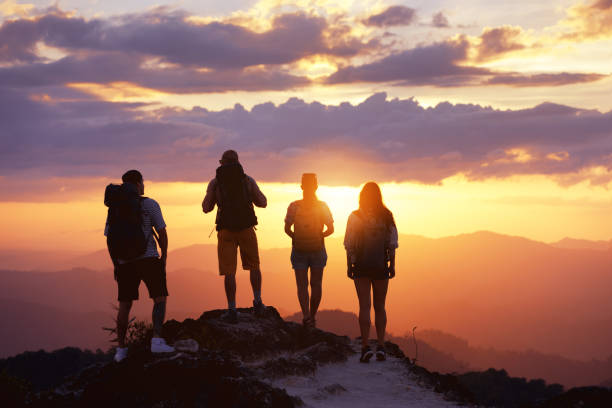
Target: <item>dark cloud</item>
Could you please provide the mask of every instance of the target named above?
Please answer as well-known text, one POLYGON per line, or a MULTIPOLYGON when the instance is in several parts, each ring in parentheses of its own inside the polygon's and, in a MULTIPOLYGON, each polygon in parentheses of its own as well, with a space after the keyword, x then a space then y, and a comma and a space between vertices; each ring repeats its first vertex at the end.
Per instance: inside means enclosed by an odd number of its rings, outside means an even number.
POLYGON ((432 18, 432 26, 439 28, 446 28, 450 27, 450 24, 447 18, 444 13, 440 11, 440 12, 436 13, 432 18))
POLYGON ((69 83, 93 83, 104 84, 114 82, 129 82, 144 87, 171 93, 193 93, 222 92, 236 90, 256 91, 265 90, 283 90, 308 85, 310 81, 303 77, 298 77, 274 68, 263 68, 243 70, 232 69, 203 71, 189 67, 174 66, 167 68, 143 68, 145 58, 121 53, 104 53, 106 54, 81 57, 70 56, 51 63, 35 63, 23 66, 0 68, 0 87, 21 87, 25 88, 58 85, 69 83))
POLYGON ((355 56, 371 46, 345 32, 343 37, 334 36, 333 41, 327 41, 327 30, 339 32, 336 27, 331 27, 325 19, 303 13, 296 13, 279 15, 273 20, 271 30, 259 33, 234 24, 218 22, 198 24, 188 22, 185 12, 171 12, 165 9, 157 9, 152 12, 119 17, 114 20, 87 19, 59 14, 44 15, 33 19, 4 22, 0 28, 0 61, 30 62, 39 59, 34 48, 37 42, 69 51, 92 51, 119 52, 159 58, 163 62, 216 69, 237 69, 260 65, 277 65, 291 63, 312 55, 327 55, 341 57, 355 56))
MULTIPOLYGON (((376 83, 394 83, 398 85, 427 85, 441 87, 460 87, 482 85, 502 85, 518 87, 558 86, 597 81, 608 76, 595 73, 544 73, 536 74, 496 71, 470 65, 469 55, 473 46, 464 36, 455 39, 418 47, 385 57, 377 61, 359 66, 350 66, 341 68, 325 80, 328 84, 365 82, 376 83)), ((483 35, 483 41, 477 48, 480 57, 489 57, 507 52, 515 47, 511 41, 503 40, 509 31, 505 29, 489 29, 483 35)))
POLYGON ((560 86, 572 84, 592 82, 600 80, 608 76, 606 75, 591 73, 570 73, 564 72, 562 73, 555 73, 535 74, 531 75, 514 73, 510 74, 500 74, 486 80, 486 84, 495 85, 508 85, 516 87, 552 86, 560 86))
MULTIPOLYGON (((164 109, 148 114, 137 109, 139 105, 121 104, 96 101, 38 102, 23 93, 0 94, 1 135, 4 145, 0 157, 0 177, 113 177, 126 168, 140 167, 150 179, 204 181, 211 177, 221 152, 231 147, 238 150, 249 173, 264 181, 296 181, 305 169, 318 172, 327 183, 360 183, 367 179, 382 181, 412 180, 432 184, 460 172, 475 179, 523 174, 542 174, 568 177, 576 182, 590 178, 584 171, 597 165, 612 170, 612 112, 606 114, 551 104, 544 104, 521 110, 497 110, 476 105, 456 105, 442 103, 433 108, 423 108, 415 100, 387 100, 385 94, 375 94, 359 105, 343 104, 326 106, 316 102, 308 103, 294 98, 281 105, 261 104, 249 111, 240 106, 220 111, 164 109)), ((609 178, 600 174, 594 182, 608 182, 609 178)))
POLYGON ((367 19, 363 20, 363 24, 370 26, 382 27, 397 26, 406 26, 416 22, 417 14, 415 9, 404 6, 398 6, 390 6, 382 12, 368 17, 367 19))
POLYGON ((464 38, 429 45, 422 46, 389 56, 375 62, 358 66, 351 66, 340 69, 328 78, 327 82, 332 84, 339 83, 366 82, 384 82, 401 81, 409 84, 420 85, 447 85, 460 86, 472 83, 474 78, 478 76, 488 74, 489 70, 459 64, 467 58, 467 52, 471 44, 464 38))

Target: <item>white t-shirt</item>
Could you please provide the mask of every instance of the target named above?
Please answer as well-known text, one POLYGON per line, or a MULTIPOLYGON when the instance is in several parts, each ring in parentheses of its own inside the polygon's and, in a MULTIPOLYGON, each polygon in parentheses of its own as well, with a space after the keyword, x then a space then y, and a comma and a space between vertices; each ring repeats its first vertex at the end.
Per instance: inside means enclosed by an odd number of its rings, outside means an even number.
MULTIPOLYGON (((157 244, 152 231, 152 226, 158 231, 166 227, 159 204, 154 199, 148 198, 144 198, 141 202, 143 213, 143 222, 142 226, 147 242, 147 248, 144 254, 136 259, 155 257, 159 257, 159 254, 157 250, 157 244)), ((109 226, 107 217, 104 234, 107 237, 109 226)))

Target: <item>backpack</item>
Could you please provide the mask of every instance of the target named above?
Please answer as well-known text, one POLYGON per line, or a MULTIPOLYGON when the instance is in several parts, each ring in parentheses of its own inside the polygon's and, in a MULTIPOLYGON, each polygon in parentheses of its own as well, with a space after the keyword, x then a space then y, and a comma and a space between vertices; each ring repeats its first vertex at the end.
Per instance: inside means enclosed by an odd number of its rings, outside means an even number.
POLYGON ((357 243, 356 260, 355 267, 360 270, 366 270, 376 272, 388 271, 388 256, 387 251, 389 246, 388 237, 388 231, 389 227, 384 219, 366 217, 359 211, 353 212, 359 217, 362 222, 361 229, 357 243))
POLYGON ((246 175, 242 167, 238 162, 220 166, 216 171, 217 186, 220 192, 220 201, 218 205, 217 230, 226 229, 237 231, 257 225, 257 221, 250 196, 247 187, 246 175))
POLYGON ((108 209, 108 221, 107 242, 110 255, 112 259, 130 260, 136 258, 145 254, 148 243, 143 230, 143 214, 141 202, 145 197, 140 196, 136 187, 128 182, 121 185, 109 184, 106 188, 105 193, 104 202, 108 209))
POLYGON ((321 251, 324 247, 324 243, 322 234, 323 228, 323 221, 321 215, 321 205, 317 200, 311 204, 301 200, 297 206, 294 222, 294 229, 293 246, 296 250, 308 252, 315 251, 321 251))

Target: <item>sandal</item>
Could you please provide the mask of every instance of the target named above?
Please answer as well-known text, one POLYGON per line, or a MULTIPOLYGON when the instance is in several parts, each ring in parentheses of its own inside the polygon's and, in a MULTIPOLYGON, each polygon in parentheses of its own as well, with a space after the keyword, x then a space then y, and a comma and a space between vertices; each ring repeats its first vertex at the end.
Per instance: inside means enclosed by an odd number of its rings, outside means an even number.
POLYGON ((376 353, 376 357, 377 361, 385 361, 386 359, 386 353, 383 345, 377 345, 376 353))
POLYGON ((303 327, 306 328, 314 327, 314 323, 312 318, 310 317, 304 317, 302 323, 303 321, 303 327))
POLYGON ((373 354, 373 353, 370 347, 368 346, 364 347, 366 348, 362 348, 361 352, 361 356, 359 361, 362 363, 369 363, 369 360, 372 358, 373 354))

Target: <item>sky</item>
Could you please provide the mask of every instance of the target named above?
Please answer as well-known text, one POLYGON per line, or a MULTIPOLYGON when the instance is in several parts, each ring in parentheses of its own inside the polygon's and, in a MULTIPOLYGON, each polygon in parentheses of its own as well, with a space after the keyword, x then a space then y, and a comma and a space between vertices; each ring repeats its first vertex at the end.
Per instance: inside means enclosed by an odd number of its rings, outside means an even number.
POLYGON ((512 1, 340 1, 326 0, 178 1, 165 3, 144 1, 0 1, 0 221, 9 231, 0 238, 3 249, 90 250, 105 248, 101 233, 105 215, 102 196, 106 183, 119 181, 121 174, 132 167, 143 171, 147 195, 161 202, 173 246, 213 242, 214 215, 202 215, 200 203, 224 149, 237 149, 246 172, 257 180, 271 205, 258 211, 260 243, 265 247, 290 246, 282 231, 286 205, 300 197, 299 180, 302 172, 318 173, 321 198, 329 203, 341 236, 350 210, 356 209, 359 187, 369 180, 381 183, 384 200, 395 215, 400 233, 437 237, 487 230, 551 242, 567 236, 595 240, 610 239, 612 125, 612 0, 512 1))

